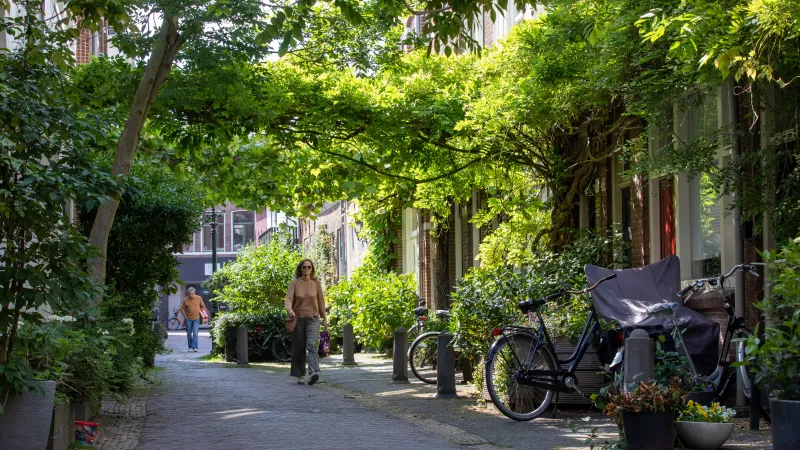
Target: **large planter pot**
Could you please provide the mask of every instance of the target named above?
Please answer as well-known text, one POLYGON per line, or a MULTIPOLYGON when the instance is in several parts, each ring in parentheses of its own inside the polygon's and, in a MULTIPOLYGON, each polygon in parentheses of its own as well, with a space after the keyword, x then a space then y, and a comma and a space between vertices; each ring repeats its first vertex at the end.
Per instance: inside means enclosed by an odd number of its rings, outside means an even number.
POLYGON ((0 449, 12 448, 27 449, 45 449, 48 444, 52 419, 56 385, 56 381, 42 381, 41 384, 45 391, 45 395, 33 392, 27 392, 17 396, 6 403, 3 412, 0 416, 0 449))
POLYGON ((772 418, 771 424, 773 445, 775 450, 792 450, 800 448, 800 416, 800 401, 770 399, 770 406, 772 418))
POLYGON ((622 410, 622 418, 625 442, 627 450, 674 450, 675 422, 675 413, 670 411, 664 412, 637 412, 630 410, 622 410))
POLYGON ((703 450, 711 450, 720 448, 728 440, 734 429, 734 423, 717 423, 695 422, 688 422, 678 421, 676 425, 679 436, 685 445, 689 448, 703 450))
POLYGON ((699 392, 691 392, 686 395, 686 401, 691 400, 703 406, 711 406, 716 395, 715 391, 701 391, 699 392))

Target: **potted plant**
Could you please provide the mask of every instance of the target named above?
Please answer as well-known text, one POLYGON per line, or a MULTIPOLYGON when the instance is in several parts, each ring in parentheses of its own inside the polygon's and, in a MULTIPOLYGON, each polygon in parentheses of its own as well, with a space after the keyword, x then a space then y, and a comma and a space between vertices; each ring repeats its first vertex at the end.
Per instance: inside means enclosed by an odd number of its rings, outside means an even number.
POLYGON ((754 374, 756 384, 770 393, 770 402, 773 445, 777 449, 791 449, 800 448, 800 429, 797 418, 800 417, 800 236, 783 247, 779 253, 764 252, 764 259, 768 262, 771 274, 772 294, 756 305, 764 314, 768 325, 765 329, 763 342, 759 337, 758 326, 752 336, 747 339, 746 350, 747 357, 745 362, 754 374))
POLYGON ((675 421, 676 412, 680 411, 685 404, 678 386, 671 384, 665 387, 654 381, 638 383, 636 387, 628 392, 616 392, 611 388, 606 389, 603 395, 605 402, 597 405, 603 407, 606 414, 613 416, 622 424, 623 435, 626 446, 628 450, 645 449, 651 450, 674 449, 675 421))
POLYGON ((710 406, 704 406, 689 399, 684 409, 680 412, 676 425, 678 433, 683 443, 690 448, 703 450, 720 448, 727 440, 733 431, 734 425, 731 421, 736 412, 715 402, 710 406))

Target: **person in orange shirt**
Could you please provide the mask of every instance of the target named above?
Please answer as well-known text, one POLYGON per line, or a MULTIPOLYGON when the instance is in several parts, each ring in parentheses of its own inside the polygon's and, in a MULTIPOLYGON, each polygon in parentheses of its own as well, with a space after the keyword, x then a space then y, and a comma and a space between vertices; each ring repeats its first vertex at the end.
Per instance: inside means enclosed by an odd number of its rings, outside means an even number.
POLYGON ((208 315, 208 311, 201 297, 197 295, 195 289, 191 287, 187 290, 187 297, 184 298, 177 312, 183 312, 186 318, 186 325, 188 345, 188 352, 198 352, 198 336, 200 320, 200 311, 204 310, 208 315))

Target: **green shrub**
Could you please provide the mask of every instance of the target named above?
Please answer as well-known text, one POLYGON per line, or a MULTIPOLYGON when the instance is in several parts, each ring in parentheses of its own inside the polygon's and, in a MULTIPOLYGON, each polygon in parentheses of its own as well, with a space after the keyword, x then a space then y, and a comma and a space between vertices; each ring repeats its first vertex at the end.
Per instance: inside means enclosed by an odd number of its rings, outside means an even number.
POLYGON ((357 339, 369 347, 381 350, 388 350, 392 347, 394 329, 401 326, 408 328, 414 325, 413 311, 416 306, 416 282, 411 274, 400 275, 379 269, 372 259, 368 258, 364 265, 357 269, 349 280, 342 281, 328 290, 327 301, 330 310, 329 319, 331 331, 334 336, 341 336, 341 328, 344 323, 351 322, 357 339))
POLYGON ((285 309, 276 307, 268 307, 257 312, 247 311, 234 311, 222 312, 216 315, 210 327, 210 332, 213 339, 214 346, 212 352, 216 354, 224 354, 225 345, 226 331, 230 329, 236 329, 241 325, 245 325, 250 333, 257 327, 263 327, 262 333, 271 335, 286 332, 285 327, 285 323, 287 316, 285 309))
POLYGON ((294 279, 296 267, 303 256, 299 251, 282 239, 272 239, 267 245, 261 246, 248 245, 239 254, 236 260, 224 266, 205 282, 204 286, 216 295, 215 300, 228 304, 232 309, 251 312, 266 311, 276 307, 282 308, 289 284, 294 279))
POLYGON ((102 396, 107 393, 125 395, 130 394, 143 374, 142 359, 135 354, 135 334, 132 321, 97 323, 87 314, 82 314, 77 320, 71 316, 51 315, 46 323, 26 323, 19 329, 20 347, 27 349, 18 353, 26 359, 35 378, 55 381, 58 402, 82 402, 98 407, 102 396))
POLYGON ((747 361, 755 375, 756 382, 771 392, 771 396, 787 400, 800 400, 800 236, 782 248, 779 253, 765 252, 764 256, 771 269, 772 294, 757 305, 763 312, 770 325, 766 327, 763 343, 758 336, 758 326, 753 336, 748 339, 746 345, 747 361))
MULTIPOLYGON (((614 250, 612 243, 621 241, 621 235, 612 240, 587 234, 566 247, 558 254, 542 251, 536 252, 531 263, 517 268, 505 268, 501 267, 472 269, 458 284, 453 294, 451 328, 456 335, 456 344, 468 355, 476 359, 484 355, 492 341, 491 332, 493 328, 505 325, 533 326, 529 318, 520 314, 516 306, 519 301, 532 298, 540 298, 562 289, 581 289, 587 284, 583 268, 585 264, 609 266, 604 260, 605 256, 613 253, 624 255, 623 249, 614 250)), ((541 309, 545 321, 552 339, 567 337, 574 341, 580 334, 588 314, 591 300, 584 296, 573 296, 556 300, 541 309)))

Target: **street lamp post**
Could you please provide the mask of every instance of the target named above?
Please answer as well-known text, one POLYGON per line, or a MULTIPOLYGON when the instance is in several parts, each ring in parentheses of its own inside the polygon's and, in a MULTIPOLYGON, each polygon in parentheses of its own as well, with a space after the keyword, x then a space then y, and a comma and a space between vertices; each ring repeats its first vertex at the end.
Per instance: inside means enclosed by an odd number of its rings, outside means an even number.
POLYGON ((211 232, 212 261, 212 274, 216 272, 217 268, 217 254, 216 233, 217 221, 219 217, 224 217, 225 210, 224 209, 220 212, 216 212, 215 206, 212 206, 210 213, 206 212, 206 218, 210 220, 211 232))

